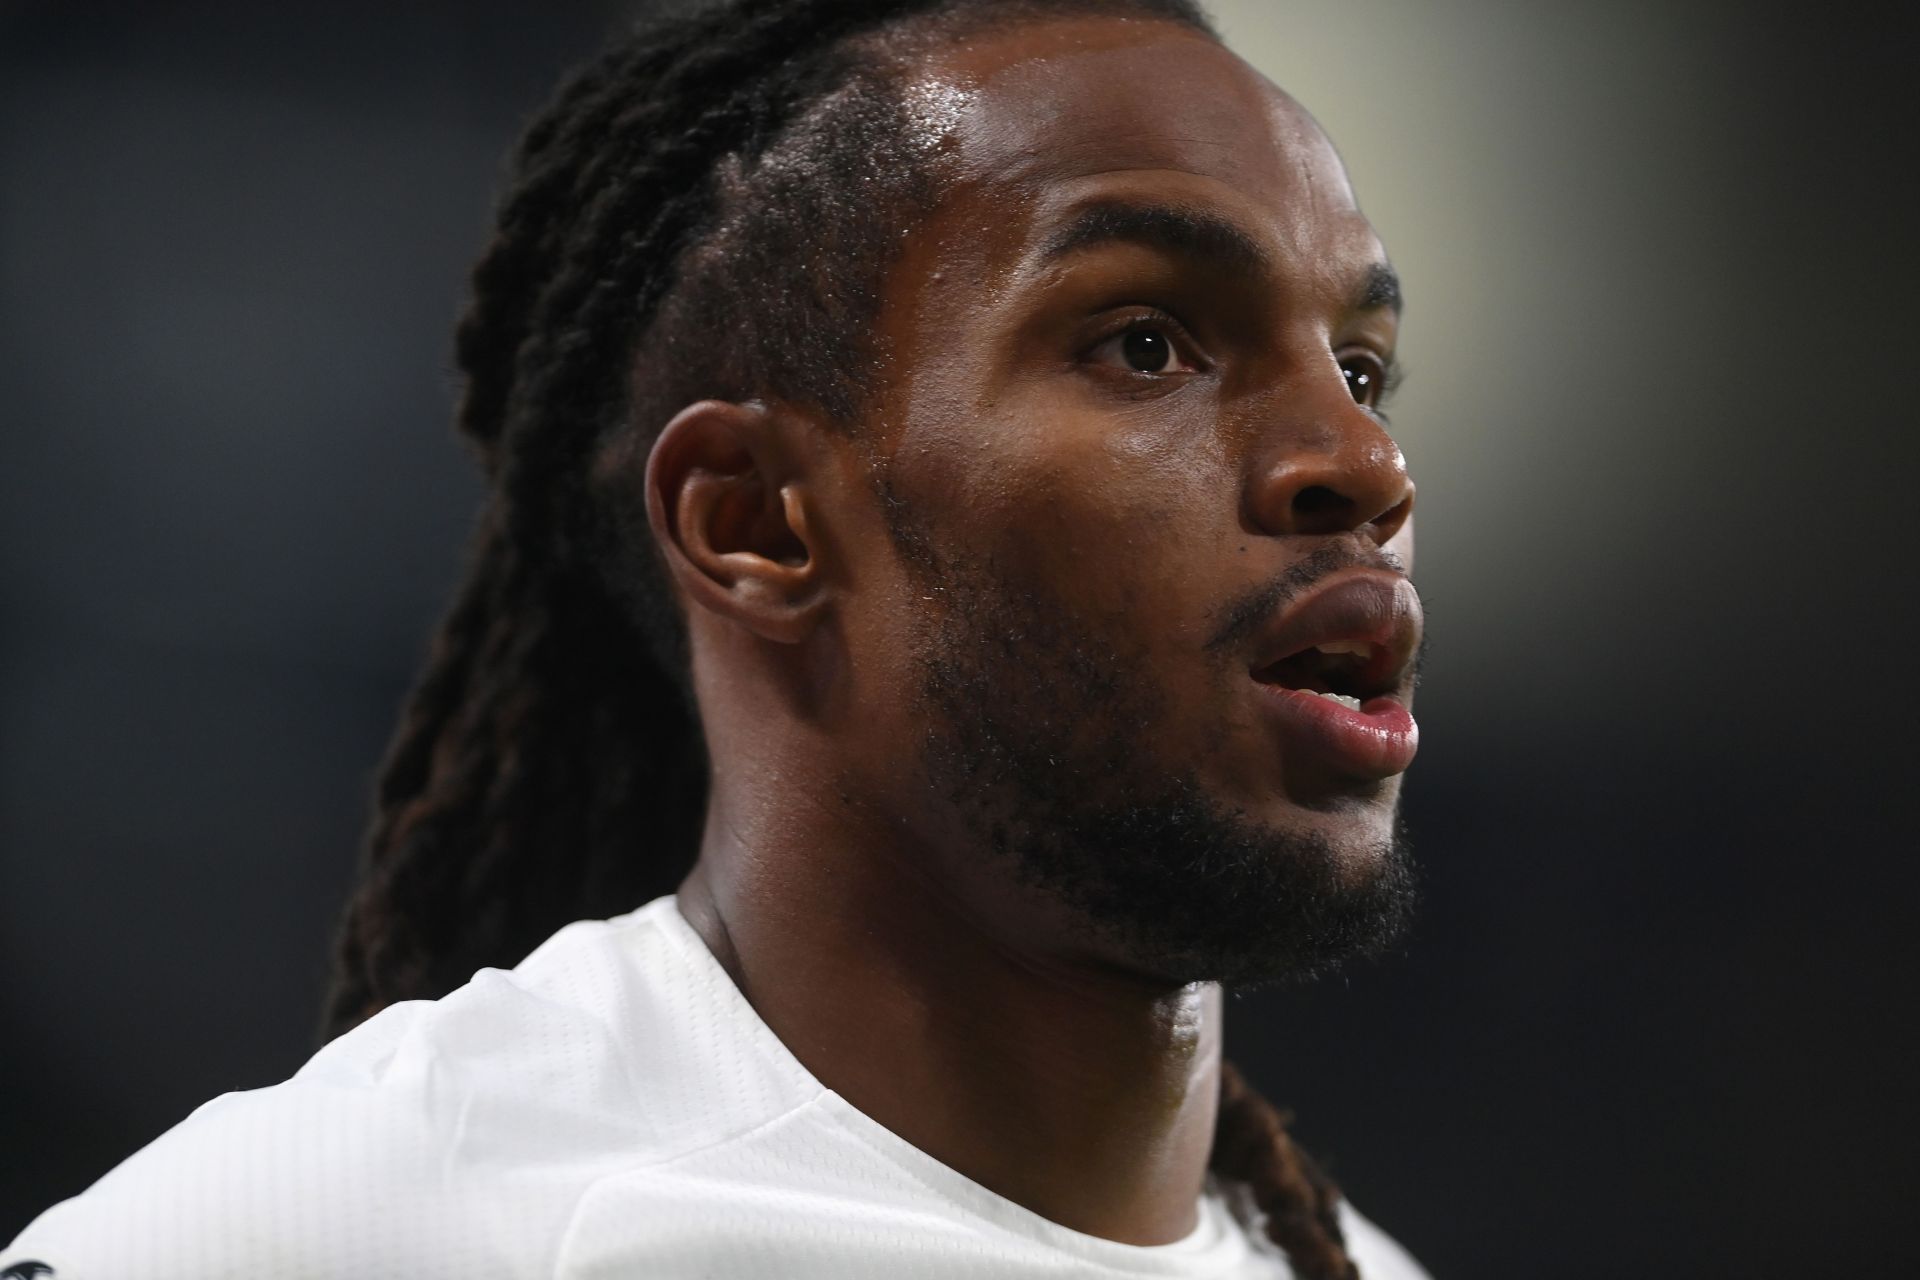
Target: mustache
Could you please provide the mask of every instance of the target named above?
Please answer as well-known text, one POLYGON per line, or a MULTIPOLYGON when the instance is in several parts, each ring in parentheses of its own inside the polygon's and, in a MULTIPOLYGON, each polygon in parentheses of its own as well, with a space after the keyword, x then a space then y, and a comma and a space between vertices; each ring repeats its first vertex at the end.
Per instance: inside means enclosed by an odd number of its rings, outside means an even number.
POLYGON ((1374 569, 1406 574, 1404 562, 1393 554, 1380 549, 1369 555, 1350 545, 1323 547, 1312 552, 1269 583, 1232 600, 1220 612, 1221 624, 1204 646, 1210 654, 1236 648, 1282 608, 1332 574, 1351 569, 1374 569))

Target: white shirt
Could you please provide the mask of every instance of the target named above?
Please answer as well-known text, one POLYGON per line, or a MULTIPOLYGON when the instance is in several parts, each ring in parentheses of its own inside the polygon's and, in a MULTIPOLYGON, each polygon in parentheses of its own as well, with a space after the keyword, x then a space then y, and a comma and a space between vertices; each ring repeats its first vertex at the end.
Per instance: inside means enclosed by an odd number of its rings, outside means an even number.
MULTIPOLYGON (((1243 1188, 1208 1188, 1192 1235, 1161 1247, 1128 1246, 1061 1227, 963 1177, 884 1128, 818 1082, 763 1023, 668 897, 620 918, 568 925, 511 972, 489 969, 444 999, 396 1004, 324 1048, 286 1083, 217 1097, 75 1198, 50 1208, 0 1255, 0 1269, 31 1260, 53 1268, 46 1280, 456 1280, 697 1277, 701 1280, 938 1280, 985 1277, 1162 1277, 1261 1280, 1290 1276, 1282 1254, 1260 1234, 1243 1188)), ((1376 1227, 1342 1206, 1348 1246, 1366 1280, 1423 1280, 1424 1273, 1376 1227)))

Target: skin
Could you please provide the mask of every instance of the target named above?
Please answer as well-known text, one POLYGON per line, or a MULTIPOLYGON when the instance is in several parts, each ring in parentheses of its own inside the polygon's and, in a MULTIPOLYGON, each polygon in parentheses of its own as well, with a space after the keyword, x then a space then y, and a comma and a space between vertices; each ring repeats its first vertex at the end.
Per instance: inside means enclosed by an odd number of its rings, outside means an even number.
POLYGON ((688 622, 714 781, 700 861, 679 895, 682 910, 769 1026, 817 1078, 895 1133, 984 1186, 1059 1224, 1116 1241, 1163 1244, 1191 1232, 1213 1137, 1221 1041, 1220 987, 1155 970, 1054 896, 1020 882, 926 783, 922 653, 939 586, 890 529, 873 481, 876 469, 951 563, 991 564, 1001 580, 1116 638, 1166 709, 1140 759, 1190 767, 1209 798, 1271 828, 1321 837, 1355 881, 1371 875, 1394 822, 1400 778, 1357 777, 1308 753, 1280 751, 1244 665, 1202 659, 1224 607, 1328 549, 1369 564, 1410 561, 1412 487, 1400 452, 1342 372, 1392 357, 1395 311, 1356 305, 1370 268, 1385 261, 1331 147, 1303 110, 1237 58, 1201 36, 1162 23, 1083 18, 1022 25, 928 55, 917 87, 959 107, 940 145, 948 186, 891 274, 880 318, 890 372, 859 441, 802 407, 773 402, 692 404, 662 432, 646 464, 647 508, 688 622), (1261 249, 1262 270, 1197 261, 1138 243, 1101 243, 1047 262, 1040 251, 1090 200, 1167 201, 1232 222, 1261 249), (1180 357, 1155 374, 1130 367, 1116 327, 1160 308, 1185 324, 1161 329, 1180 357))

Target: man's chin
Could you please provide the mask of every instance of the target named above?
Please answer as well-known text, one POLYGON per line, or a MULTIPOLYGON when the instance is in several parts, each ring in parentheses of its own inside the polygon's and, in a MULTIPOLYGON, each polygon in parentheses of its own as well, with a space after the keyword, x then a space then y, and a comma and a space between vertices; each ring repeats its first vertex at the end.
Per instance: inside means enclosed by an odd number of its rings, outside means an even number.
POLYGON ((1368 797, 1306 809, 1290 804, 1264 827, 1271 832, 1275 855, 1303 857, 1323 862, 1328 877, 1327 892, 1338 892, 1341 887, 1362 895, 1379 891, 1381 878, 1396 875, 1396 864, 1406 862, 1409 855, 1396 803, 1368 797))
POLYGON ((1179 805, 1155 812, 1132 805, 1101 822, 1073 824, 1071 845, 1053 839, 1017 850, 1021 878, 1063 904, 1118 965, 1174 983, 1216 982, 1242 989, 1318 978, 1348 962, 1384 952, 1404 934, 1416 901, 1415 875, 1405 836, 1390 818, 1381 831, 1366 823, 1364 833, 1345 823, 1315 823, 1289 829, 1257 826, 1179 805))

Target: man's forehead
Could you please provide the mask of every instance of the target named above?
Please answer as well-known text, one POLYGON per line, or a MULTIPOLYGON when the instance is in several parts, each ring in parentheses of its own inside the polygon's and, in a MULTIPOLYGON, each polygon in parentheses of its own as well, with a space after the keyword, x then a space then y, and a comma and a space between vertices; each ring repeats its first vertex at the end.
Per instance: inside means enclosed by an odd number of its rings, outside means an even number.
POLYGON ((923 84, 939 83, 951 107, 948 156, 958 183, 1033 195, 1057 183, 1121 170, 1183 172, 1224 183, 1257 201, 1298 206, 1296 214, 1352 213, 1355 201, 1337 154, 1310 115, 1259 73, 1207 36, 1163 21, 1083 17, 1028 23, 944 49, 927 64, 923 84))
MULTIPOLYGON (((929 272, 958 255, 1018 272, 1045 267, 1060 238, 1073 236, 1090 208, 1132 206, 1149 218, 1172 213, 1190 229, 1200 223, 1229 224, 1262 261, 1262 279, 1320 286, 1334 298, 1365 288, 1364 276, 1385 260, 1377 238, 1359 209, 1333 146, 1303 108, 1244 62, 1205 35, 1162 21, 1125 21, 1109 18, 1057 19, 1017 26, 933 50, 906 84, 906 100, 932 148, 942 152, 943 192, 935 233, 921 240, 929 272)), ((908 265, 897 278, 904 282, 924 274, 908 265)))

